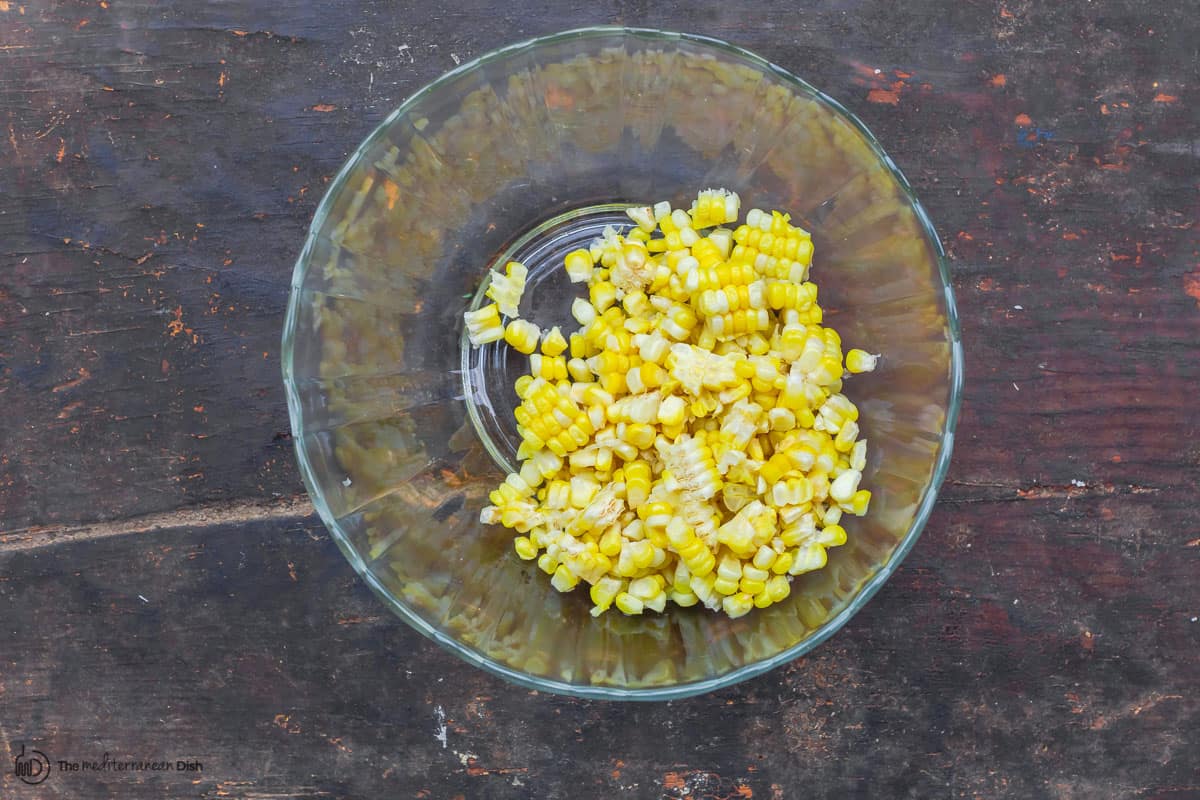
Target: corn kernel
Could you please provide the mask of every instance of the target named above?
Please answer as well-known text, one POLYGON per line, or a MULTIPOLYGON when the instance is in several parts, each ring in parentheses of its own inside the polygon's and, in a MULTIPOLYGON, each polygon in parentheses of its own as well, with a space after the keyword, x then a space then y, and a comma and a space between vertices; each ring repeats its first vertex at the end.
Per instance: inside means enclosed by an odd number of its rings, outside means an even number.
POLYGON ((504 331, 504 338, 507 343, 519 352, 527 355, 532 354, 537 347, 541 334, 539 328, 534 323, 520 319, 514 319, 506 327, 504 331))
POLYGON ((856 470, 847 470, 837 477, 829 487, 829 497, 840 503, 849 503, 858 489, 862 473, 856 470))
POLYGON ((845 361, 847 370, 852 373, 861 373, 873 371, 877 365, 879 356, 868 353, 860 349, 852 349, 846 354, 845 361))
POLYGON ((504 337, 505 330, 501 322, 497 305, 493 303, 480 308, 476 311, 463 313, 469 339, 472 345, 476 346, 500 340, 504 337))
POLYGON ((622 592, 615 598, 615 604, 622 613, 629 615, 638 615, 642 613, 644 608, 644 604, 642 600, 626 592, 622 592))
POLYGON ((726 614, 731 618, 739 618, 749 612, 753 606, 753 597, 744 592, 738 594, 725 597, 722 601, 722 607, 726 614))
POLYGON ((591 305, 595 311, 602 313, 610 308, 616 300, 616 287, 611 283, 607 281, 590 284, 589 291, 591 305))
POLYGON ((572 283, 586 282, 592 277, 594 265, 593 257, 589 251, 584 249, 577 249, 568 254, 565 258, 564 266, 572 283))
POLYGON ((579 583, 579 578, 566 567, 566 565, 560 564, 556 569, 552 577, 551 582, 555 589, 561 592, 567 592, 572 590, 579 583))
POLYGON ((491 280, 484 294, 495 301, 503 315, 511 317, 517 317, 519 303, 524 291, 526 279, 528 272, 527 268, 519 262, 511 261, 506 265, 505 274, 491 273, 491 280))
POLYGON ((647 449, 653 446, 656 436, 656 431, 649 424, 639 423, 632 423, 625 427, 624 434, 621 438, 625 441, 643 450, 647 449))
POLYGON ((560 355, 566 351, 568 344, 561 331, 558 326, 554 326, 543 336, 541 347, 542 353, 547 356, 556 357, 560 355))
POLYGON ((656 223, 654 212, 651 207, 645 206, 643 207, 633 207, 626 209, 626 213, 637 225, 639 229, 647 233, 654 230, 656 223))
POLYGON ((597 316, 597 309, 593 307, 591 303, 581 298, 576 298, 573 302, 571 310, 573 316, 580 325, 586 326, 593 322, 597 316))
POLYGON ((857 516, 864 516, 867 512, 872 494, 869 490, 861 489, 854 494, 849 503, 850 510, 857 516))

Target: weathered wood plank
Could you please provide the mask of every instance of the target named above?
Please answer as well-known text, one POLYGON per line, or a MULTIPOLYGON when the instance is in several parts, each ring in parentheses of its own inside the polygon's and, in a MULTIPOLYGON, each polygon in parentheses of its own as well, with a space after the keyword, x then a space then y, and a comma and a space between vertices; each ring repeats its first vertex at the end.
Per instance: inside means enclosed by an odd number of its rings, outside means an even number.
MULTIPOLYGON (((1109 497, 990 502, 970 526, 952 503, 893 580, 841 633, 806 658, 733 689, 670 704, 634 705, 576 701, 518 690, 460 662, 393 619, 355 577, 314 518, 167 530, 85 541, 0 555, 0 599, 6 610, 0 664, 0 731, 8 747, 33 746, 55 759, 200 759, 205 771, 194 775, 53 774, 41 790, 53 797, 439 797, 538 798, 605 797, 1185 797, 1194 795, 1198 759, 1192 734, 1200 723, 1195 637, 1197 548, 1184 542, 1125 539, 1130 517, 1152 516, 1162 498, 1135 494, 1121 503, 1122 513, 1106 520, 1109 497), (1065 521, 1050 530, 1047 513, 1065 521)), ((23 796, 6 769, 4 796, 23 796)))

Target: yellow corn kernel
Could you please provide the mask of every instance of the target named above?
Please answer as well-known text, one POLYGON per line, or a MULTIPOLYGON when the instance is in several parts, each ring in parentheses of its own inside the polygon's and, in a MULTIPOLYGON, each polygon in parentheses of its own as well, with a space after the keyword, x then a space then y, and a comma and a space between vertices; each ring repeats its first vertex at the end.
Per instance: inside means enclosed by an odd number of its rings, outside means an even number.
POLYGON ((656 432, 654 428, 648 424, 640 423, 633 423, 625 426, 624 433, 621 437, 623 440, 643 450, 647 449, 653 446, 656 436, 656 432))
POLYGON ((553 326, 543 337, 541 345, 541 350, 544 355, 551 357, 557 357, 566 351, 568 344, 561 331, 558 326, 553 326))
POLYGON ((684 608, 690 607, 695 605, 699 602, 699 598, 690 590, 684 591, 674 590, 669 593, 668 598, 674 604, 684 608))
POLYGON ((636 568, 640 570, 649 567, 655 559, 654 544, 647 540, 640 540, 642 541, 630 543, 628 547, 632 552, 633 562, 636 568))
POLYGON ((591 303, 581 298, 575 298, 572 305, 571 310, 572 315, 581 326, 586 326, 592 323, 597 317, 597 309, 593 307, 591 303))
POLYGON ((723 577, 718 574, 712 585, 713 590, 719 595, 729 596, 738 591, 739 583, 738 579, 723 577))
POLYGON ((528 272, 527 268, 519 262, 509 261, 505 268, 505 274, 491 272, 489 285, 484 294, 495 301, 503 315, 511 317, 517 317, 519 303, 524 291, 526 279, 528 272))
POLYGON ((850 420, 845 422, 834 441, 836 450, 841 453, 849 453, 853 447, 859 431, 859 425, 855 422, 850 420))
POLYGON ((578 249, 571 252, 565 257, 564 266, 572 283, 586 282, 591 278, 594 267, 593 257, 589 251, 584 249, 578 249))
POLYGON ((833 481, 829 488, 829 496, 838 503, 849 503, 857 492, 862 473, 856 470, 846 470, 833 481))
POLYGON ((631 581, 627 590, 628 593, 640 599, 644 602, 650 601, 663 593, 663 578, 659 575, 641 577, 631 581))
POLYGON ((849 464, 850 468, 860 471, 865 470, 867 445, 866 440, 857 440, 850 451, 849 464))
POLYGON ((744 592, 725 597, 722 601, 722 608, 729 617, 735 619, 745 615, 753 608, 754 602, 752 596, 744 592))
POLYGON ((792 410, 785 408, 772 408, 768 413, 768 421, 770 428, 774 431, 785 432, 794 429, 797 423, 795 414, 792 410))
POLYGON ((648 312, 650 308, 649 302, 644 291, 640 290, 628 291, 622 300, 622 306, 626 313, 631 317, 638 317, 648 312))
POLYGON ((504 331, 504 338, 507 343, 519 352, 527 355, 532 354, 537 347, 540 336, 540 331, 534 323, 520 319, 513 319, 506 327, 504 331))
POLYGON ((607 474, 611 472, 613 463, 612 450, 607 448, 601 448, 596 451, 595 468, 598 474, 601 473, 607 474))
POLYGON ((580 382, 584 382, 588 381, 593 377, 591 372, 584 359, 580 358, 572 358, 567 363, 568 372, 572 380, 580 382))
POLYGON ((768 484, 773 484, 778 482, 783 476, 787 472, 792 469, 792 464, 787 455, 781 453, 777 453, 770 458, 761 468, 759 474, 768 484))
POLYGON ((528 537, 517 537, 514 541, 514 548, 520 558, 524 560, 532 560, 536 558, 538 554, 538 549, 528 537))
POLYGON ((615 604, 622 613, 629 615, 639 615, 643 612, 644 606, 643 601, 627 592, 622 592, 616 596, 615 604))
POLYGON ((476 346, 500 340, 504 337, 505 329, 501 322, 497 305, 493 303, 482 307, 476 311, 469 311, 464 313, 464 319, 469 339, 472 345, 476 346))
POLYGON ((825 400, 820 409, 821 415, 834 424, 834 428, 839 428, 846 421, 857 421, 859 415, 857 407, 842 394, 832 394, 825 400))
MULTIPOLYGON (((680 263, 687 263, 687 271, 715 269, 721 265, 725 259, 720 250, 719 243, 705 236, 691 248, 689 259, 683 259, 680 263)), ((677 270, 678 275, 684 273, 677 270)), ((689 287, 689 291, 696 290, 689 287)), ((704 288, 716 288, 714 286, 704 288)))
POLYGON ((786 308, 805 310, 812 304, 807 292, 799 285, 787 280, 770 280, 766 282, 765 293, 768 305, 771 309, 778 310, 786 308))
POLYGON ((657 421, 664 426, 673 427, 683 423, 687 410, 687 403, 680 397, 672 395, 665 398, 660 402, 657 413, 657 421))
POLYGON ((656 225, 655 215, 653 209, 647 205, 640 207, 633 207, 626 209, 626 213, 629 218, 634 221, 640 230, 647 233, 653 231, 656 225))
POLYGON ((569 354, 572 359, 576 358, 583 359, 589 357, 591 353, 587 340, 581 333, 572 333, 569 338, 569 354))
POLYGON ((610 608, 613 602, 622 589, 622 582, 616 578, 604 577, 593 584, 589 591, 589 595, 594 607, 591 612, 592 616, 597 616, 610 608))
POLYGON ((796 575, 816 570, 825 566, 827 562, 827 555, 824 547, 816 542, 801 546, 795 551, 793 564, 789 569, 789 575, 796 575))
POLYGON ((544 553, 539 558, 537 562, 539 569, 548 574, 553 576, 559 565, 559 561, 548 553, 544 553))
POLYGON ((611 307, 616 300, 616 287, 611 283, 607 281, 601 281, 590 285, 589 289, 589 293, 591 304, 595 311, 603 313, 611 307))
POLYGON ((534 380, 534 375, 523 375, 516 380, 514 388, 519 398, 524 399, 527 395, 530 387, 534 380))
POLYGON ((654 389, 662 386, 670 377, 666 370, 657 364, 652 362, 644 362, 638 366, 639 377, 642 384, 646 389, 654 389))
POLYGON ((853 496, 848 504, 851 512, 857 516, 864 516, 867 512, 871 497, 871 491, 860 488, 853 496))
POLYGON ((681 341, 687 338, 696 326, 698 321, 696 315, 688 308, 676 305, 660 323, 660 329, 673 339, 681 341))
POLYGON ((830 521, 828 512, 826 518, 826 524, 815 538, 816 541, 825 547, 839 546, 845 544, 847 537, 846 531, 839 525, 830 521))
POLYGON ((627 463, 624 468, 624 476, 626 487, 626 501, 628 506, 635 510, 647 501, 651 488, 651 469, 650 464, 642 460, 627 463))
POLYGON ((568 592, 575 588, 580 579, 575 575, 565 565, 560 564, 556 569, 552 577, 551 582, 555 589, 561 592, 568 592))
POLYGON ((615 525, 610 527, 602 534, 598 543, 599 552, 604 555, 611 558, 618 556, 621 550, 621 530, 615 525))
POLYGON ((877 365, 879 356, 868 353, 860 349, 852 349, 846 354, 845 361, 847 370, 852 373, 861 373, 873 371, 877 365))
POLYGON ((738 588, 740 592, 753 596, 760 594, 766 590, 766 581, 743 578, 739 583, 738 588))
POLYGON ((570 481, 570 505, 577 509, 585 509, 601 488, 594 478, 585 474, 573 476, 570 481))
POLYGON ((769 545, 763 544, 754 555, 752 562, 753 566, 759 569, 764 570, 770 569, 778 559, 778 555, 769 545))

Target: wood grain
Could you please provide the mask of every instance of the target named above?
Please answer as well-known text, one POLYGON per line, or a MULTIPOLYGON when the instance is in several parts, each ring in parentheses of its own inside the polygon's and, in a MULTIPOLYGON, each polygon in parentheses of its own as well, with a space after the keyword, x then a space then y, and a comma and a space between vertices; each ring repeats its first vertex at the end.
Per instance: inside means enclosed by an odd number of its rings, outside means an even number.
POLYGON ((0 434, 0 736, 11 751, 23 742, 56 758, 161 757, 201 759, 206 770, 194 776, 54 776, 37 790, 0 778, 4 797, 539 797, 1200 798, 1198 636, 1200 432, 1199 27, 1189 3, 1104 0, 1086 3, 835 0, 810 9, 721 3, 551 2, 544 13, 472 0, 444 12, 368 0, 244 2, 0 1, 0 400, 7 415, 0 434), (908 176, 936 223, 952 262, 967 354, 966 397, 951 475, 925 534, 894 579, 848 627, 808 657, 737 688, 665 706, 612 705, 536 695, 507 686, 459 662, 395 621, 360 583, 304 505, 279 378, 279 336, 292 263, 322 190, 350 150, 405 96, 459 62, 528 36, 596 22, 688 29, 737 42, 800 74, 859 113, 908 176))
MULTIPOLYGON (((996 523, 962 531, 948 512, 877 598, 837 636, 807 657, 745 684, 706 696, 664 704, 618 704, 578 701, 517 689, 460 662, 394 619, 354 576, 314 517, 165 530, 153 536, 133 534, 10 553, 1 560, 0 599, 6 609, 0 731, 10 747, 20 740, 56 759, 153 758, 200 760, 203 774, 147 776, 55 774, 38 790, 50 797, 479 797, 483 798, 664 797, 1181 797, 1195 796, 1194 734, 1200 719, 1192 614, 1177 591, 1194 578, 1194 564, 1165 544, 1125 545, 1088 534, 1047 534, 1045 519, 1056 503, 1037 500, 992 505, 996 523), (1040 589, 1025 576, 1042 575, 1040 589)), ((6 770, 4 796, 25 796, 6 770)), ((1139 495, 1133 512, 1153 503, 1139 495)))

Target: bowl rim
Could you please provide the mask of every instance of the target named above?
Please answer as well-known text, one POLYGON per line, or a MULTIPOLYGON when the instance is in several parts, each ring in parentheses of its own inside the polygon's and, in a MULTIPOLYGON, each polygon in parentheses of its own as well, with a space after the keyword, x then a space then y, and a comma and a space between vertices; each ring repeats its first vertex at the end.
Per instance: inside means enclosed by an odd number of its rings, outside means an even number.
POLYGON ((804 655, 826 641, 858 613, 893 574, 912 549, 928 521, 949 468, 962 399, 964 362, 960 327, 948 260, 933 223, 904 174, 861 120, 838 101, 787 70, 746 49, 706 35, 627 26, 587 26, 531 38, 497 48, 455 67, 413 93, 391 112, 347 158, 319 203, 294 267, 282 337, 281 364, 291 428, 302 480, 319 516, 351 566, 378 597, 407 624, 467 662, 521 687, 588 699, 653 701, 680 699, 735 685, 804 655), (824 104, 852 125, 863 137, 875 155, 892 173, 914 212, 937 260, 946 312, 946 332, 950 346, 949 396, 943 433, 932 473, 910 527, 888 560, 862 586, 846 606, 800 642, 775 655, 708 679, 664 686, 620 687, 575 684, 562 680, 537 676, 506 666, 426 622, 380 583, 339 525, 314 477, 312 467, 304 448, 303 413, 293 374, 294 343, 303 278, 319 232, 356 164, 389 127, 422 98, 471 71, 514 54, 557 43, 616 35, 672 43, 686 42, 713 48, 742 60, 824 104))

